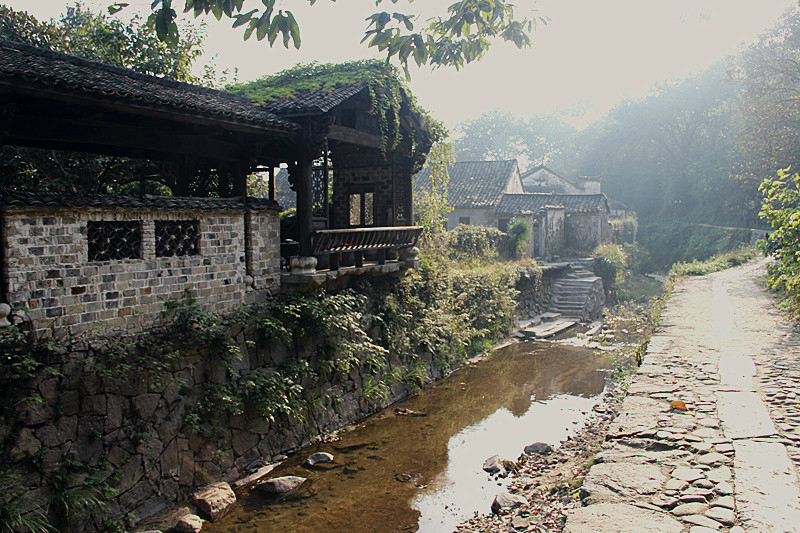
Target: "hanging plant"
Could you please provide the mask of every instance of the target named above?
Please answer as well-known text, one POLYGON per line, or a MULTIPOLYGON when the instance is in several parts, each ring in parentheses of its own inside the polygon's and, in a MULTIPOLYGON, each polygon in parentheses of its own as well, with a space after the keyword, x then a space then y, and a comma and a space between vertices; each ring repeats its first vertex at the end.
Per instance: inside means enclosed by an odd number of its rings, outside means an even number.
POLYGON ((362 85, 367 87, 371 101, 370 114, 378 119, 382 141, 381 148, 383 152, 396 149, 404 138, 401 132, 401 111, 405 110, 416 116, 419 126, 411 133, 412 157, 417 164, 417 159, 423 159, 433 142, 447 135, 442 124, 430 117, 426 111, 419 106, 395 67, 379 60, 362 60, 338 64, 321 64, 317 63, 301 64, 273 75, 263 77, 255 81, 231 86, 227 90, 233 93, 243 95, 260 104, 278 102, 294 98, 306 93, 318 91, 330 91, 341 86, 362 85))

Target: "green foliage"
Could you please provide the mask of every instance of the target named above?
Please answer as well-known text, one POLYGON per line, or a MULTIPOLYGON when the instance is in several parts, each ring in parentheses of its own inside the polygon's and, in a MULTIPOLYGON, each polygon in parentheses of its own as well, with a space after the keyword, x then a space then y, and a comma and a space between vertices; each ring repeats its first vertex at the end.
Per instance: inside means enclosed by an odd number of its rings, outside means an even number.
POLYGON ((16 533, 20 532, 39 533, 53 533, 55 529, 48 520, 44 503, 32 501, 28 491, 19 484, 20 476, 3 470, 0 474, 0 533, 16 533))
POLYGON ((404 140, 401 134, 401 111, 407 109, 420 116, 419 137, 412 139, 415 162, 420 165, 431 144, 446 136, 442 124, 432 119, 417 103, 407 86, 392 66, 380 61, 364 60, 337 64, 301 64, 274 75, 265 76, 255 81, 228 87, 229 92, 243 95, 259 103, 278 101, 307 92, 319 90, 329 90, 344 85, 365 84, 372 99, 370 113, 376 118, 379 124, 383 150, 394 150, 404 140))
POLYGON ((774 256, 777 261, 770 268, 768 283, 771 289, 787 293, 791 298, 797 300, 800 293, 800 236, 800 177, 798 173, 791 174, 789 169, 781 169, 775 179, 765 179, 759 188, 765 199, 759 215, 769 222, 774 231, 769 234, 763 246, 765 253, 774 256))
POLYGON ((423 228, 423 239, 431 240, 434 235, 446 230, 446 214, 453 209, 447 205, 450 166, 456 161, 452 143, 438 142, 432 147, 426 159, 425 168, 429 170, 430 183, 419 189, 423 190, 414 194, 414 209, 415 223, 423 228))
POLYGON ((485 226, 461 224, 449 232, 449 241, 450 257, 454 260, 461 260, 480 259, 489 260, 496 259, 505 235, 497 228, 485 226))
POLYGON ((676 222, 667 224, 641 224, 639 230, 639 243, 650 252, 655 267, 665 269, 676 262, 689 262, 695 260, 703 261, 714 255, 733 250, 750 241, 751 231, 745 228, 733 228, 676 222))
POLYGON ((512 259, 518 259, 522 257, 527 243, 531 235, 532 228, 530 223, 524 219, 520 218, 516 218, 510 222, 507 230, 509 254, 512 259))
POLYGON ((739 266, 753 259, 757 254, 756 248, 751 246, 742 246, 741 248, 716 255, 704 261, 680 262, 673 264, 669 272, 669 277, 692 276, 701 276, 739 266))
POLYGON ((116 380, 125 379, 132 375, 144 377, 152 388, 160 388, 170 373, 190 355, 203 354, 227 363, 237 360, 241 357, 240 350, 231 333, 229 324, 201 308, 192 292, 187 290, 181 299, 167 300, 163 314, 164 323, 160 329, 154 330, 151 334, 139 336, 133 339, 121 339, 111 343, 90 362, 90 370, 107 379, 116 380))
MULTIPOLYGON (((483 56, 493 40, 509 41, 519 48, 528 47, 534 22, 526 19, 519 20, 515 17, 513 5, 505 0, 463 0, 448 7, 446 15, 429 18, 419 31, 414 31, 418 16, 399 13, 377 12, 366 18, 368 25, 361 43, 368 41, 368 45, 386 53, 386 63, 395 57, 408 74, 408 62, 411 58, 419 66, 426 64, 434 66, 450 65, 458 68, 483 56)), ((233 28, 242 28, 245 40, 254 35, 258 41, 266 39, 271 47, 280 35, 283 47, 299 48, 301 44, 300 27, 293 12, 287 9, 298 2, 277 3, 273 0, 262 0, 261 4, 250 1, 245 9, 245 0, 184 0, 184 13, 192 13, 195 17, 212 15, 218 20, 225 17, 231 20, 233 28)), ((178 16, 173 7, 173 0, 155 0, 152 4, 153 12, 147 21, 161 39, 174 47, 179 41, 179 29, 176 24, 178 16)), ((126 7, 128 2, 116 2, 108 8, 110 12, 115 13, 126 7)), ((310 5, 314 5, 317 0, 310 0, 310 5)))
POLYGON ((111 466, 105 458, 94 466, 65 458, 61 463, 58 470, 53 473, 50 480, 51 496, 48 504, 50 520, 62 532, 83 531, 86 521, 95 513, 99 515, 105 514, 108 508, 107 501, 115 492, 103 477, 103 472, 111 466))
POLYGON ((625 216, 627 217, 613 218, 608 221, 611 227, 611 238, 612 242, 619 244, 627 243, 632 244, 637 241, 638 223, 638 218, 635 216, 625 216))

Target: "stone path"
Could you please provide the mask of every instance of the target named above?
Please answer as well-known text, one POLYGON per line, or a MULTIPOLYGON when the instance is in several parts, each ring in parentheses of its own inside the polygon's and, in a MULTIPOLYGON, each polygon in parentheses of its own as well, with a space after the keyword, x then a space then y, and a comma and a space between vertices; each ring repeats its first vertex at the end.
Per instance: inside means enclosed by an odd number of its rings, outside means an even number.
POLYGON ((678 284, 663 313, 662 324, 650 345, 617 418, 612 424, 606 444, 586 478, 581 493, 584 505, 568 515, 565 533, 648 531, 703 533, 718 531, 741 532, 800 532, 800 492, 797 469, 800 459, 800 335, 777 313, 773 299, 763 288, 765 260, 720 273, 686 280, 678 284), (687 410, 673 407, 675 400, 683 401, 687 410))

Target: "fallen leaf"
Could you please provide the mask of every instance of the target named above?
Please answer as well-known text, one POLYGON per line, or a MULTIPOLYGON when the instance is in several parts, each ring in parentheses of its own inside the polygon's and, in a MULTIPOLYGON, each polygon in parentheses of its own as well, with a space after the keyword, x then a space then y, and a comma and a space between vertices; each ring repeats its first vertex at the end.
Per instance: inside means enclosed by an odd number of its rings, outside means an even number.
POLYGON ((673 409, 686 410, 688 410, 684 402, 680 400, 674 400, 670 404, 673 409))

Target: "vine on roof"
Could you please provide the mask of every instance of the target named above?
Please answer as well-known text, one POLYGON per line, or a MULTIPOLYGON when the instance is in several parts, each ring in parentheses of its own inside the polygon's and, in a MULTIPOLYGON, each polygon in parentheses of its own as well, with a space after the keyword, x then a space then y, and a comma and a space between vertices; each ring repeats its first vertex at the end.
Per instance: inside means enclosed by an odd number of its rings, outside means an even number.
POLYGON ((418 116, 419 128, 415 128, 410 140, 412 144, 412 156, 416 166, 420 166, 432 143, 447 136, 443 125, 431 117, 417 102, 395 67, 382 61, 374 60, 363 60, 338 64, 321 64, 316 62, 301 64, 274 75, 269 75, 252 82, 238 84, 228 87, 229 92, 243 95, 259 103, 279 102, 302 94, 320 90, 330 91, 340 86, 362 84, 368 88, 372 104, 369 112, 378 119, 382 142, 381 148, 384 152, 397 148, 404 139, 400 129, 401 110, 418 116))

